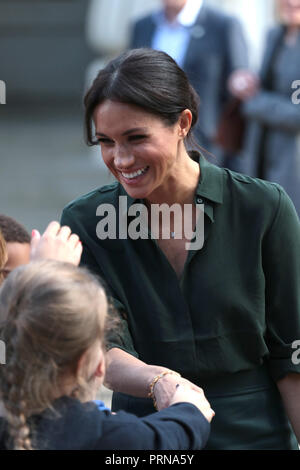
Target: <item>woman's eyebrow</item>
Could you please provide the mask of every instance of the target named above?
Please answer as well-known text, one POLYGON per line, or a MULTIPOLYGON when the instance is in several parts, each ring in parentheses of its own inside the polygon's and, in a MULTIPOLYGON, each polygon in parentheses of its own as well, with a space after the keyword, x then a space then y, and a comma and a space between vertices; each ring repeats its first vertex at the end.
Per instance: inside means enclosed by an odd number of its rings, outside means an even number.
MULTIPOLYGON (((134 128, 127 130, 123 133, 122 132, 122 136, 126 136, 131 134, 133 133, 140 132, 144 133, 147 132, 147 128, 134 128)), ((100 137, 107 137, 108 139, 108 136, 102 133, 98 132, 97 132, 94 134, 100 137)))
POLYGON ((101 137, 109 137, 104 134, 99 132, 96 132, 95 135, 101 137))
POLYGON ((147 130, 146 128, 134 128, 130 129, 126 131, 121 135, 124 136, 131 134, 131 133, 140 132, 144 133, 148 131, 147 130))

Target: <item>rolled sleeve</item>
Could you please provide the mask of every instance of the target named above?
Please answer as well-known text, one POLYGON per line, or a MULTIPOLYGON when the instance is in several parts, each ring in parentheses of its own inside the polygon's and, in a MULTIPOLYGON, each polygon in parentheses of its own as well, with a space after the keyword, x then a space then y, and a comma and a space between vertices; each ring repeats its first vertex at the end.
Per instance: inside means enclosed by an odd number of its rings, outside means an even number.
POLYGON ((138 358, 139 356, 134 347, 132 337, 130 332, 124 307, 122 303, 115 298, 111 297, 109 299, 114 308, 112 309, 114 310, 113 315, 117 315, 118 319, 117 326, 108 330, 106 336, 106 349, 109 350, 115 347, 121 349, 130 354, 138 358))
POLYGON ((132 339, 127 320, 126 310, 124 306, 116 297, 110 288, 107 282, 106 277, 99 264, 91 248, 87 247, 86 240, 88 237, 84 229, 77 212, 68 209, 64 209, 61 219, 61 224, 69 226, 73 232, 77 234, 83 242, 83 250, 80 265, 89 269, 92 273, 98 277, 99 281, 104 288, 109 302, 108 314, 112 316, 117 321, 107 322, 113 326, 107 328, 105 344, 107 350, 117 347, 138 358, 138 354, 135 350, 132 339))
POLYGON ((263 240, 263 268, 265 273, 266 309, 266 325, 265 340, 269 350, 269 366, 272 377, 276 382, 289 373, 300 373, 300 366, 295 359, 293 344, 295 340, 300 340, 300 223, 293 204, 288 196, 280 186, 274 185, 278 192, 279 198, 276 212, 272 224, 263 240))

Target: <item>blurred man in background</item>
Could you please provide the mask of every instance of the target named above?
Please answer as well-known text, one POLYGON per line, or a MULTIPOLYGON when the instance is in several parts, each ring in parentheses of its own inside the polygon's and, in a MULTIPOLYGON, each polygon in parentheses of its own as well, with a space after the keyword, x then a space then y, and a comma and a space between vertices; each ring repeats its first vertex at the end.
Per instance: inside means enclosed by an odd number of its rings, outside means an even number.
POLYGON ((203 4, 203 0, 162 0, 162 9, 151 14, 137 21, 133 27, 130 48, 149 47, 164 51, 171 55, 187 74, 190 81, 199 95, 201 100, 199 121, 195 131, 196 138, 199 144, 217 157, 217 164, 234 168, 234 159, 229 158, 228 154, 215 145, 215 140, 218 126, 225 104, 231 99, 227 83, 233 71, 248 67, 247 48, 242 28, 238 20, 222 13, 203 4))

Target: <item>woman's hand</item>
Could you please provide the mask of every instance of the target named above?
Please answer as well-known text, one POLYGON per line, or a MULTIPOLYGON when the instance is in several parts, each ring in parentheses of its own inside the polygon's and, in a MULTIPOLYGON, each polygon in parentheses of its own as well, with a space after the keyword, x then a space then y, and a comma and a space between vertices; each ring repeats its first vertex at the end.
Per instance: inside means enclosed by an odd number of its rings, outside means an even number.
POLYGON ((32 234, 31 247, 30 260, 33 261, 44 259, 52 259, 64 262, 68 262, 77 266, 79 264, 82 252, 82 245, 77 235, 71 233, 71 229, 66 226, 61 227, 59 223, 53 220, 48 226, 42 236, 40 234, 37 230, 33 230, 32 234))
POLYGON ((194 390, 183 385, 176 385, 176 390, 170 403, 171 406, 176 403, 187 402, 192 404, 198 408, 207 420, 210 423, 212 419, 215 415, 215 412, 211 409, 210 404, 206 398, 202 389, 199 391, 194 390))
POLYGON ((173 374, 167 374, 158 380, 154 387, 154 394, 158 410, 160 410, 179 402, 189 402, 193 404, 203 413, 206 418, 210 421, 214 415, 214 413, 205 397, 202 389, 191 382, 183 378, 173 374))

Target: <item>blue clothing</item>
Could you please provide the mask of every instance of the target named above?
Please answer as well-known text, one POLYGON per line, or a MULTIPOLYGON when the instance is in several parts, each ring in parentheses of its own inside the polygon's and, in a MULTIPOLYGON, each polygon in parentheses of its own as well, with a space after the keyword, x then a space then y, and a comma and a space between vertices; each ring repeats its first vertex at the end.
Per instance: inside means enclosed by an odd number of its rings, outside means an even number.
POLYGON ((111 410, 107 407, 106 406, 104 402, 100 400, 94 400, 94 402, 97 406, 99 410, 103 411, 105 410, 109 411, 111 410))
POLYGON ((178 64, 181 68, 183 66, 188 47, 190 40, 190 34, 191 28, 195 23, 203 5, 203 0, 188 0, 183 8, 171 24, 166 18, 165 12, 162 10, 154 13, 153 18, 156 24, 155 32, 153 36, 151 45, 153 49, 162 50, 169 54, 178 64))
MULTIPOLYGON (((34 449, 47 450, 197 450, 203 448, 207 441, 210 429, 210 425, 203 415, 194 405, 186 403, 176 404, 162 411, 143 418, 139 418, 126 412, 120 412, 114 415, 107 411, 100 411, 94 402, 82 403, 75 399, 68 397, 63 397, 55 401, 54 406, 55 413, 49 409, 39 415, 31 417, 28 421, 30 426, 34 433, 31 441, 34 449)), ((0 417, 0 450, 5 450, 7 437, 5 430, 6 422, 0 417)))

